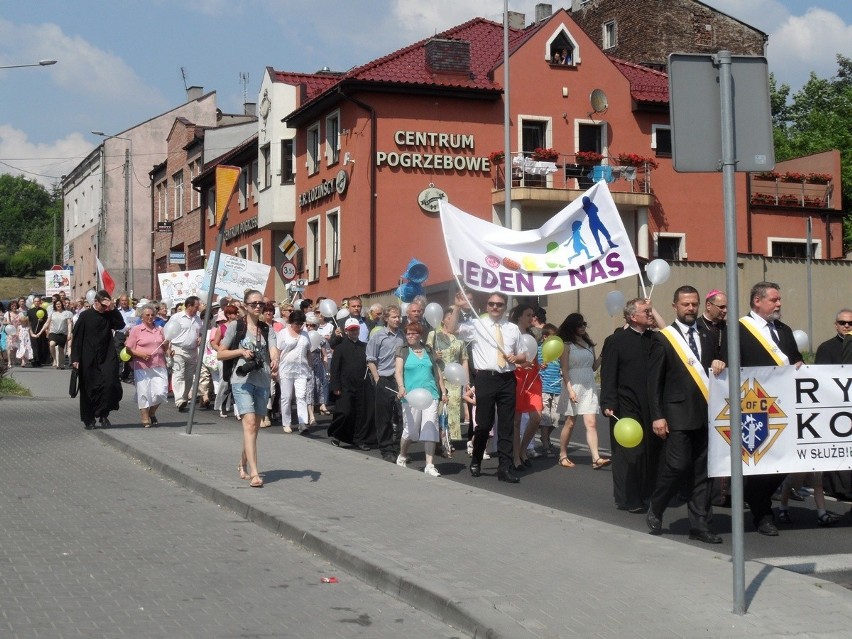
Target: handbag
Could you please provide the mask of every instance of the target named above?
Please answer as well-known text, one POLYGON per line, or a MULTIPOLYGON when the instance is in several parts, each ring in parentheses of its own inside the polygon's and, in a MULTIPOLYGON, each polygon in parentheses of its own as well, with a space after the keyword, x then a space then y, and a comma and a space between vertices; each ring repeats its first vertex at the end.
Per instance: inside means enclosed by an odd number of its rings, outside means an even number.
POLYGON ((72 367, 71 372, 69 388, 69 394, 71 398, 75 398, 79 392, 79 377, 78 370, 72 367))

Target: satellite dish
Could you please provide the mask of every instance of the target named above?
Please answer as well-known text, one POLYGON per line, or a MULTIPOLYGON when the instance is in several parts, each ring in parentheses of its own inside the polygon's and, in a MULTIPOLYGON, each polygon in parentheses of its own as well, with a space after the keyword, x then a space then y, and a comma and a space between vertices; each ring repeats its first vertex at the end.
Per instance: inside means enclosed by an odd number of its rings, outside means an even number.
POLYGON ((608 100, 606 95, 602 89, 594 89, 590 96, 590 103, 593 113, 605 113, 608 107, 608 100))

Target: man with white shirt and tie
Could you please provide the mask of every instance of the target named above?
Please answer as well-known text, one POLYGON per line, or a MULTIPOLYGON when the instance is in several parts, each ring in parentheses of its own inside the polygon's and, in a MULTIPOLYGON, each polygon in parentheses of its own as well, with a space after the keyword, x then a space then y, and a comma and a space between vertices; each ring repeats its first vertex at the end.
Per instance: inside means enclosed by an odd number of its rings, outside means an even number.
POLYGON ((505 319, 508 296, 500 292, 494 292, 487 298, 487 318, 475 318, 459 323, 460 313, 470 308, 468 300, 462 292, 457 292, 455 298, 454 311, 445 325, 446 330, 472 346, 471 353, 476 373, 473 383, 476 394, 476 422, 474 430, 472 459, 470 469, 472 476, 480 476, 481 462, 488 438, 496 416, 499 463, 497 476, 500 481, 518 484, 519 478, 510 471, 513 461, 513 436, 516 386, 514 370, 516 364, 526 361, 526 355, 521 352, 521 334, 519 328, 505 319))
MULTIPOLYGON (((751 311, 739 320, 741 367, 764 366, 782 366, 793 365, 797 368, 802 365, 803 360, 790 327, 780 321, 781 313, 781 301, 780 286, 776 283, 764 281, 753 285, 750 294, 751 311)), ((744 480, 744 500, 752 512, 754 524, 759 533, 768 536, 778 536, 778 531, 774 521, 771 499, 773 494, 786 476, 782 474, 749 475, 744 480)))

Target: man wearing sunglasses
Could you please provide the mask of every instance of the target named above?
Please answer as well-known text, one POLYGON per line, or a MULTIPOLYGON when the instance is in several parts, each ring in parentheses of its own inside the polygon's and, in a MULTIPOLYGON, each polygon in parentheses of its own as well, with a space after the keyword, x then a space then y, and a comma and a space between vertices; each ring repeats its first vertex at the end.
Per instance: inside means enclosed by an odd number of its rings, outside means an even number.
POLYGON ((845 336, 852 334, 852 310, 848 309, 841 309, 836 315, 834 326, 836 331, 836 335, 819 345, 816 352, 815 361, 816 364, 840 364, 845 363, 842 356, 842 352, 845 336))

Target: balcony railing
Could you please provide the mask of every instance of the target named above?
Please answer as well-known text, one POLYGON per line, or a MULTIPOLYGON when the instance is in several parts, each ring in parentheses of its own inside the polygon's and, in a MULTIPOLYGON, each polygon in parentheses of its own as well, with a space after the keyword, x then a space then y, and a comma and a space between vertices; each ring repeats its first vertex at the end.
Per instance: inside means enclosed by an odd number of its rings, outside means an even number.
POLYGON ((771 206, 813 208, 832 208, 832 184, 830 180, 827 184, 804 182, 792 182, 781 179, 769 180, 752 177, 750 203, 754 206, 771 206))
MULTIPOLYGON (((586 191, 596 182, 602 180, 606 181, 611 191, 633 193, 651 194, 651 175, 653 168, 646 162, 639 165, 619 163, 618 158, 604 156, 598 161, 590 162, 575 155, 561 155, 552 159, 538 159, 531 153, 512 153, 512 188, 536 188, 586 191)), ((492 164, 492 183, 495 190, 505 189, 506 164, 492 164)))

